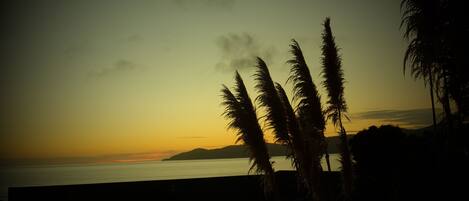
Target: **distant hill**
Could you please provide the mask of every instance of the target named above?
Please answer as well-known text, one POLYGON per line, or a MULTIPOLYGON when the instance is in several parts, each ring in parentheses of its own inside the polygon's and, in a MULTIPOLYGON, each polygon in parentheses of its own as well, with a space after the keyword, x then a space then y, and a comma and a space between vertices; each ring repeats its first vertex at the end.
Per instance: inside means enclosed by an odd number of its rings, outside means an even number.
MULTIPOLYGON (((240 158, 249 157, 248 151, 244 145, 232 145, 221 148, 215 149, 210 149, 198 148, 187 152, 183 152, 166 159, 163 159, 163 161, 170 160, 185 160, 206 159, 210 159, 233 158, 240 158)), ((270 142, 267 146, 270 156, 285 156, 287 152, 286 151, 286 147, 282 145, 278 144, 271 144, 270 142)), ((333 137, 328 137, 327 140, 329 145, 328 149, 330 153, 338 153, 338 149, 337 145, 339 141, 338 135, 333 137)))
MULTIPOLYGON (((183 152, 163 160, 163 161, 170 160, 184 160, 207 159, 235 158, 242 158, 249 157, 246 147, 243 145, 232 145, 221 148, 215 149, 210 149, 198 148, 187 152, 183 152)), ((269 143, 268 148, 270 156, 282 156, 286 155, 286 150, 285 146, 277 144, 273 144, 269 143)), ((334 136, 332 137, 327 137, 329 153, 339 153, 339 150, 337 146, 339 142, 339 136, 334 136)), ((409 129, 401 128, 403 132, 409 135, 422 135, 426 131, 430 131, 434 128, 431 126, 417 129, 409 129)), ((355 135, 353 134, 347 136, 349 140, 355 135)))

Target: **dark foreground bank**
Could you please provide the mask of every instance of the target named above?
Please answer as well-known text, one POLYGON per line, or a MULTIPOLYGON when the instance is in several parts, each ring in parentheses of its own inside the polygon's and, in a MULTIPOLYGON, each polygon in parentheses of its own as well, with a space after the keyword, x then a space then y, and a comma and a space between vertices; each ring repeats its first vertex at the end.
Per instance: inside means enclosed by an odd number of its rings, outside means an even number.
MULTIPOLYGON (((32 187, 17 187, 9 188, 9 200, 13 201, 26 200, 201 200, 205 201, 212 200, 231 200, 235 201, 250 200, 266 200, 260 185, 261 177, 257 175, 251 175, 247 176, 237 176, 206 178, 169 180, 126 182, 95 184, 70 185, 54 186, 32 187)), ((301 200, 304 196, 304 192, 297 188, 296 173, 293 171, 277 171, 276 176, 277 182, 279 186, 279 194, 283 200, 301 200)), ((337 200, 340 190, 340 172, 324 172, 321 179, 328 182, 330 189, 328 193, 328 200, 337 200)))

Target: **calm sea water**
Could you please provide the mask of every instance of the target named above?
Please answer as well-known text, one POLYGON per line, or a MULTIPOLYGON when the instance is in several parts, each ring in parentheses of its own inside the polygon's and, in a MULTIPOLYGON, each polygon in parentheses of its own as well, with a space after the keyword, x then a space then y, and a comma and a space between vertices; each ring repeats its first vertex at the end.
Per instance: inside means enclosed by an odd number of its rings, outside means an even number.
MULTIPOLYGON (((0 200, 7 200, 7 187, 32 186, 96 183, 133 181, 156 180, 190 178, 213 177, 224 176, 247 175, 250 166, 248 158, 236 158, 234 159, 185 160, 173 161, 155 161, 139 163, 124 163, 87 165, 69 165, 29 166, 10 168, 0 168, 0 200)), ((272 157, 275 170, 292 170, 291 162, 283 157, 272 157)), ((338 154, 331 154, 331 166, 332 170, 338 170, 340 165, 338 161, 338 154)), ((324 159, 321 164, 325 170, 326 163, 324 159)))

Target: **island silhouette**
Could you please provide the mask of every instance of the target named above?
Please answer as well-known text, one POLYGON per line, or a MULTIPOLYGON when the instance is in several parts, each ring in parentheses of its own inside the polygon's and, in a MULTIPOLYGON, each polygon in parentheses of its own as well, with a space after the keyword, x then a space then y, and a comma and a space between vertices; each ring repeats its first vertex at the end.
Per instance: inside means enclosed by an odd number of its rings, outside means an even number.
MULTIPOLYGON (((225 147, 215 149, 211 149, 197 148, 190 151, 184 152, 179 153, 172 156, 163 160, 163 161, 178 160, 185 160, 208 159, 212 159, 235 158, 245 158, 249 157, 247 148, 243 145, 230 145, 225 147)), ((270 156, 286 156, 288 153, 287 149, 284 145, 271 143, 267 143, 267 146, 270 156)), ((340 139, 337 135, 333 137, 327 137, 326 140, 330 145, 328 148, 329 153, 338 153, 339 151, 336 145, 340 139)))

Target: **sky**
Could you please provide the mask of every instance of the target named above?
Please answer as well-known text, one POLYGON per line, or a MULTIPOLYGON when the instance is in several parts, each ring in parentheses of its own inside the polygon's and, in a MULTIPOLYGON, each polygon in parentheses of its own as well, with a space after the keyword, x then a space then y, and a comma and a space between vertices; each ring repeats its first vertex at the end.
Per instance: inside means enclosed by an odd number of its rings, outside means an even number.
MULTIPOLYGON (((245 81, 252 99, 256 96, 253 86, 253 58, 259 56, 266 60, 274 80, 285 86, 291 98, 291 84, 286 83, 290 68, 285 62, 290 58, 289 45, 294 38, 299 42, 324 103, 327 95, 321 84, 320 54, 322 23, 326 17, 330 17, 332 29, 339 47, 346 81, 345 94, 351 120, 344 125, 348 131, 355 132, 373 125, 387 123, 412 128, 425 126, 431 123, 429 94, 422 81, 415 81, 409 76, 404 76, 402 64, 406 43, 399 28, 400 20, 399 1, 388 0, 378 1, 280 1, 202 0, 130 1, 19 1, 3 7, 2 20, 1 101, 0 159, 25 159, 108 156, 113 155, 143 157, 157 159, 199 147, 212 148, 235 144, 235 132, 226 130, 227 120, 223 118, 220 93, 222 84, 233 86, 235 70, 239 70, 245 81)), ((334 127, 328 124, 326 136, 337 135, 334 127)), ((267 130, 266 139, 271 141, 272 137, 267 130)))

